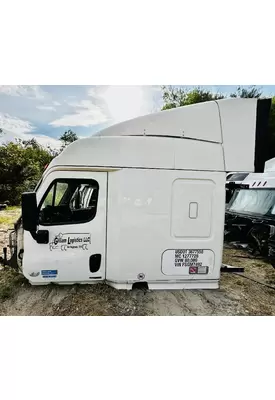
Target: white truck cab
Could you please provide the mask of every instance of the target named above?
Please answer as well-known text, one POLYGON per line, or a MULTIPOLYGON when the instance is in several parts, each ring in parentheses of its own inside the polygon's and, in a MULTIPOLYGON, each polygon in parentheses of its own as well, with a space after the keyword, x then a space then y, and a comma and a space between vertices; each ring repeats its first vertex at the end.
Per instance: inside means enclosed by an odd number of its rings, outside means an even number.
POLYGON ((54 283, 64 284, 105 282, 118 289, 131 289, 136 282, 145 282, 150 289, 218 289, 222 259, 225 205, 225 191, 226 171, 254 172, 255 154, 255 144, 257 137, 256 123, 259 116, 259 99, 227 99, 187 106, 141 117, 112 126, 87 139, 78 140, 70 145, 48 165, 35 192, 22 194, 22 223, 17 226, 16 252, 18 264, 26 278, 34 285, 54 283))
POLYGON ((226 212, 225 225, 225 239, 228 243, 232 241, 244 243, 253 254, 259 254, 263 257, 275 268, 275 158, 268 160, 265 164, 265 168, 263 173, 251 173, 234 189, 234 193, 226 212))
POLYGON ((268 160, 265 164, 265 168, 263 173, 250 173, 240 184, 238 188, 234 192, 232 200, 228 209, 228 213, 236 213, 240 215, 247 215, 254 219, 259 218, 273 219, 275 222, 275 158, 268 160))

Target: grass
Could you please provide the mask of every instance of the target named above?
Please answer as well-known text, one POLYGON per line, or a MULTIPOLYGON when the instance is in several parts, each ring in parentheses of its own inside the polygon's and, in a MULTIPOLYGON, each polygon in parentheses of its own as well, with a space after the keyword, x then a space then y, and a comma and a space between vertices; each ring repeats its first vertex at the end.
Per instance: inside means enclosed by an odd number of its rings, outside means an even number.
MULTIPOLYGON (((7 267, 0 270, 0 301, 12 297, 18 287, 25 281, 26 281, 24 277, 15 271, 7 267)), ((6 229, 14 223, 17 219, 20 213, 20 207, 12 206, 0 211, 0 229, 6 229)), ((1 246, 5 241, 5 236, 1 236, 1 246)), ((2 253, 2 248, 0 248, 0 252, 2 253)))
POLYGON ((13 224, 14 221, 14 217, 8 216, 1 216, 0 214, 0 225, 9 225, 13 224))
POLYGON ((20 213, 20 207, 16 206, 12 206, 10 207, 9 207, 5 210, 0 211, 0 226, 3 225, 12 225, 17 219, 20 213))
POLYGON ((6 210, 9 211, 17 211, 18 209, 18 212, 21 207, 19 206, 8 206, 6 210))
POLYGON ((10 225, 14 223, 15 221, 15 220, 14 216, 6 215, 0 215, 0 225, 10 225))

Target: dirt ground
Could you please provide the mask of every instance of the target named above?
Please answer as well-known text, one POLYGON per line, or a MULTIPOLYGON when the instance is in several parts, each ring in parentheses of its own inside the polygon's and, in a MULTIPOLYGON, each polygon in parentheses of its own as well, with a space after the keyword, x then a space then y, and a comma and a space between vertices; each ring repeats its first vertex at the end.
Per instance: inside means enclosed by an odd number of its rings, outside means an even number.
MULTIPOLYGON (((169 316, 198 315, 202 316, 213 315, 275 315, 275 290, 235 274, 222 273, 220 289, 216 290, 149 291, 135 290, 129 292, 125 291, 118 291, 104 284, 63 286, 54 285, 38 287, 33 287, 21 276, 6 268, 0 270, 0 315, 21 315, 84 316, 101 316, 106 315, 137 316, 150 315, 169 316)), ((245 267, 244 275, 268 285, 275 287, 275 269, 269 264, 259 259, 249 258, 248 254, 241 250, 235 250, 224 248, 224 263, 232 265, 245 267)), ((11 225, 11 221, 17 218, 19 210, 0 210, 0 251, 2 255, 2 247, 6 242, 8 234, 7 230, 11 225)))

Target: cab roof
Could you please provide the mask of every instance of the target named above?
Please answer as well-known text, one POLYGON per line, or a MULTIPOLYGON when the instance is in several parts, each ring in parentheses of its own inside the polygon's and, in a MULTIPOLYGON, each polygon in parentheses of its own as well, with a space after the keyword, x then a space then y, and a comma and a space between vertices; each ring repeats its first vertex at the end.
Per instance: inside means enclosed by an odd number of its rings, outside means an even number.
POLYGON ((88 138, 78 140, 69 145, 58 157, 54 158, 48 168, 59 165, 110 167, 123 167, 205 170, 214 171, 232 171, 247 172, 254 171, 256 130, 257 110, 257 99, 224 99, 186 106, 151 114, 120 123, 107 128, 88 138))

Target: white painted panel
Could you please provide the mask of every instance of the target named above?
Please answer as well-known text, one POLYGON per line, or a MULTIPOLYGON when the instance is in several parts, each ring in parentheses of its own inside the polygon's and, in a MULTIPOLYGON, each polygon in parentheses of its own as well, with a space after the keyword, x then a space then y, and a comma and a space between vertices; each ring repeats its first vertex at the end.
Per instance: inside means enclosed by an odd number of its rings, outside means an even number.
POLYGON ((195 275, 196 276, 204 277, 212 273, 214 267, 214 263, 215 259, 213 251, 206 249, 185 249, 166 250, 163 254, 162 257, 162 271, 165 275, 176 276, 183 275, 193 279, 195 275))
POLYGON ((55 157, 48 168, 58 165, 85 166, 134 167, 141 168, 182 169, 195 170, 224 171, 223 153, 222 144, 203 142, 197 140, 154 137, 93 137, 95 138, 84 139, 74 142, 63 151, 59 157, 55 157))
POLYGON ((266 161, 265 163, 264 172, 275 172, 275 158, 273 158, 271 159, 266 161))
POLYGON ((255 145, 256 125, 256 121, 257 99, 230 99, 226 100, 222 100, 218 102, 220 111, 225 161, 225 171, 254 172, 254 166, 255 145))
POLYGON ((242 184, 247 185, 251 188, 253 188, 257 189, 257 187, 266 189, 270 188, 274 189, 275 187, 275 172, 265 172, 263 173, 252 173, 247 176, 243 181, 242 184))
POLYGON ((106 219, 107 185, 107 173, 103 172, 58 171, 50 174, 42 183, 37 193, 37 202, 39 204, 50 185, 56 179, 92 179, 98 182, 99 186, 99 190, 96 215, 92 220, 85 222, 65 224, 39 225, 38 229, 43 230, 48 230, 49 234, 49 243, 45 244, 39 244, 34 240, 29 232, 24 231, 24 247, 23 272, 26 278, 33 284, 39 284, 51 281, 42 276, 42 270, 57 270, 56 277, 53 277, 52 281, 57 283, 91 282, 91 279, 97 278, 100 280, 105 280, 106 219), (101 254, 101 261, 100 268, 96 273, 91 273, 89 267, 89 258, 94 254, 101 254), (58 238, 62 238, 64 242, 60 244, 58 238), (72 243, 70 238, 74 238, 76 242, 72 243))
POLYGON ((106 129, 96 136, 76 141, 70 145, 57 157, 51 162, 51 166, 57 165, 133 167, 148 168, 207 170, 216 171, 239 171, 249 172, 254 170, 255 139, 257 99, 226 99, 213 102, 209 102, 182 107, 133 119, 106 129))
POLYGON ((96 135, 105 136, 133 136, 131 135, 145 136, 156 135, 161 136, 184 137, 193 138, 221 143, 221 131, 218 105, 214 100, 210 102, 195 104, 164 111, 143 116, 114 125, 101 131, 96 135))
POLYGON ((202 180, 196 179, 192 180, 184 179, 178 179, 173 183, 172 196, 172 211, 171 220, 172 224, 171 231, 172 236, 179 238, 205 238, 211 236, 212 214, 212 210, 213 192, 215 188, 214 182, 210 180, 202 180), (190 203, 197 203, 197 217, 190 218, 190 203))
MULTIPOLYGON (((144 274, 144 280, 148 282, 164 281, 165 277, 161 269, 162 254, 168 249, 208 249, 213 251, 215 255, 215 264, 211 273, 206 276, 200 275, 194 275, 191 279, 215 279, 219 277, 222 258, 223 237, 225 204, 225 173, 216 172, 145 170, 126 169, 118 171, 109 172, 107 235, 107 265, 106 276, 108 281, 116 282, 137 281, 139 274, 144 274), (213 204, 211 221, 212 229, 210 237, 176 237, 171 234, 171 224, 172 192, 173 184, 178 178, 191 181, 196 180, 213 183, 213 204)), ((202 197, 206 194, 207 185, 200 185, 202 197)), ((189 208, 190 200, 187 205, 187 217, 191 222, 198 221, 189 219, 189 208)), ((199 205, 198 211, 200 212, 200 201, 195 200, 199 205)))
POLYGON ((178 169, 201 170, 216 171, 224 171, 224 166, 223 149, 221 144, 203 142, 199 141, 191 140, 185 140, 175 139, 174 143, 175 147, 175 168, 178 169))

